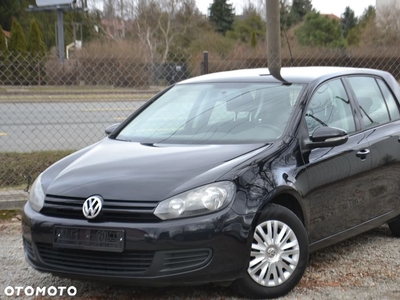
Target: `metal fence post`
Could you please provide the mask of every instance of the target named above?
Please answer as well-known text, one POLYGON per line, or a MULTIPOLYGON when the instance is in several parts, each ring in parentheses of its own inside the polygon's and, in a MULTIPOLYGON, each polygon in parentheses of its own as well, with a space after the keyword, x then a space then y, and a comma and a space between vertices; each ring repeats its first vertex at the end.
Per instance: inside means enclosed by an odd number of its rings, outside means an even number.
POLYGON ((61 63, 64 63, 65 56, 64 43, 64 32, 63 15, 63 11, 62 9, 58 9, 57 12, 58 36, 59 54, 59 58, 61 63))
POLYGON ((203 68, 202 72, 203 70, 202 74, 208 74, 208 51, 204 51, 203 54, 203 68))

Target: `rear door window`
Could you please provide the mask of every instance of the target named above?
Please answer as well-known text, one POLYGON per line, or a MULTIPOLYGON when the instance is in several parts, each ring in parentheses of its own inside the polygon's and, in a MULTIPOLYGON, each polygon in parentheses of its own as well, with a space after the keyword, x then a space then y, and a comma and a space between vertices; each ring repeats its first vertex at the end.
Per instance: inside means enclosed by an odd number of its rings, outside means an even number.
POLYGON ((392 120, 396 120, 400 118, 399 110, 398 107, 397 102, 393 95, 385 83, 381 79, 377 79, 377 81, 384 97, 386 101, 390 116, 391 121, 392 120))
POLYGON ((359 105, 362 115, 362 120, 365 127, 371 127, 377 125, 386 123, 390 121, 390 118, 387 104, 375 79, 376 78, 364 76, 366 77, 349 77, 348 80, 353 90, 359 105))

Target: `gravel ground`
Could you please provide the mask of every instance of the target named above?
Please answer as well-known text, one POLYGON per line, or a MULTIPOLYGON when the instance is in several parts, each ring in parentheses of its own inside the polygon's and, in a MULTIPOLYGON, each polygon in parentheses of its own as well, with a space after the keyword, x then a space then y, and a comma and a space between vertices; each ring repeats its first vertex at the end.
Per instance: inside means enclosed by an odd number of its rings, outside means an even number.
MULTIPOLYGON (((400 299, 400 240, 392 237, 387 226, 383 226, 367 233, 317 252, 311 254, 309 265, 305 275, 299 285, 288 295, 282 299, 292 300, 303 299, 370 299, 391 300, 400 299)), ((53 286, 76 286, 77 294, 73 299, 99 300, 106 299, 194 299, 198 300, 213 299, 238 299, 229 289, 211 285, 205 286, 178 288, 180 287, 162 288, 141 288, 135 287, 129 288, 75 280, 63 279, 40 273, 29 267, 24 258, 19 221, 13 218, 13 221, 0 222, 0 299, 69 299, 69 296, 59 297, 44 296, 30 297, 23 296, 17 297, 9 297, 5 295, 5 287, 10 286, 30 286, 34 287, 53 286)))

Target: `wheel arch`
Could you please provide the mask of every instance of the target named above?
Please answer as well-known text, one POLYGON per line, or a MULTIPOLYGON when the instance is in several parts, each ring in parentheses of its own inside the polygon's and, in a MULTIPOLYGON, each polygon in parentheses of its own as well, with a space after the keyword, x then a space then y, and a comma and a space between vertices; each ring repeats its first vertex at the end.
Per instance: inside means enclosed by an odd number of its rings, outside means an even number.
POLYGON ((289 193, 284 192, 278 195, 272 199, 269 203, 283 206, 292 211, 299 218, 301 222, 305 225, 305 218, 304 213, 299 201, 298 200, 295 196, 289 193))
MULTIPOLYGON (((266 203, 264 207, 259 211, 257 223, 260 222, 261 229, 257 235, 253 233, 252 235, 255 246, 250 245, 249 253, 250 259, 244 276, 236 281, 233 287, 243 295, 247 296, 252 295, 251 298, 268 298, 268 299, 280 297, 286 294, 296 286, 302 277, 307 266, 309 251, 309 242, 307 233, 299 218, 294 217, 295 213, 283 205, 291 199, 292 203, 297 203, 292 198, 288 198, 289 194, 281 193, 266 203), (293 254, 291 247, 296 245, 297 249, 296 267, 289 267, 293 272, 280 283, 275 277, 284 272, 283 270, 273 275, 275 285, 268 285, 259 280, 271 279, 270 274, 260 270, 260 265, 259 256, 257 252, 261 254, 262 260, 268 261, 267 253, 275 258, 276 252, 280 253, 277 262, 283 262, 283 269, 290 270, 286 267, 290 264, 296 259, 292 256, 289 262, 286 255, 281 257, 281 253, 288 251, 293 254), (290 239, 293 237, 296 243, 288 239, 287 232, 290 232, 290 239), (277 228, 283 229, 283 235, 279 232, 277 228), (278 240, 275 239, 275 233, 279 236, 278 240), (289 249, 283 244, 288 242, 289 249), (275 205, 274 201, 280 203, 275 205), (274 252, 270 252, 271 248, 274 252), (267 277, 263 276, 267 273, 267 277)), ((269 268, 269 264, 266 264, 264 268, 269 268)), ((275 261, 273 267, 276 268, 275 261)))
POLYGON ((300 220, 307 230, 307 215, 301 201, 301 197, 295 191, 289 190, 282 190, 273 194, 260 208, 256 218, 255 219, 255 225, 258 221, 258 219, 262 212, 267 208, 268 204, 274 204, 282 206, 288 209, 294 213, 300 220))

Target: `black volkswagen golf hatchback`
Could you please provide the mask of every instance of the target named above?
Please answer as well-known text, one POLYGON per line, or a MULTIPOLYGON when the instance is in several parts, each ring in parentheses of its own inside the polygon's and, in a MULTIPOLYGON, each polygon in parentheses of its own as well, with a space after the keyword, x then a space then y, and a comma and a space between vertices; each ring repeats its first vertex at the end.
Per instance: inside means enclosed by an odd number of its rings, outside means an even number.
POLYGON ((31 189, 28 202, 25 206, 22 223, 24 248, 27 261, 37 270, 62 276, 123 282, 133 285, 152 285, 159 286, 216 283, 231 286, 243 295, 253 298, 270 298, 282 296, 294 288, 304 273, 310 252, 387 223, 395 236, 400 236, 400 119, 399 108, 400 90, 396 81, 390 74, 378 70, 324 67, 282 68, 282 82, 273 78, 267 69, 243 70, 213 74, 187 80, 166 89, 150 100, 118 126, 108 129, 109 135, 103 140, 68 156, 45 170, 36 180, 31 189))

